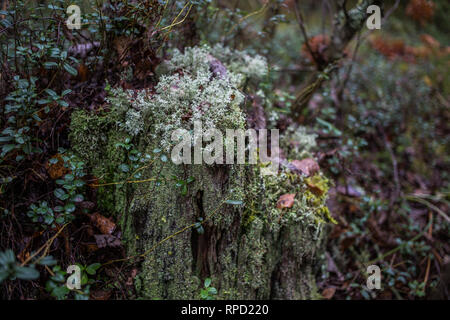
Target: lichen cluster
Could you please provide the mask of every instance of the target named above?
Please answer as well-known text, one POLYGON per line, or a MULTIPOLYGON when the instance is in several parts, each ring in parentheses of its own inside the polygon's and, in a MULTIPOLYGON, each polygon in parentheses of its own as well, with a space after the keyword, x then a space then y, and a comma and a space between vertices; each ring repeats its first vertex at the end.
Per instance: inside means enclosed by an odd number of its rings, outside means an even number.
MULTIPOLYGON (((287 168, 282 168, 278 175, 273 175, 262 176, 249 187, 246 199, 246 217, 244 223, 249 224, 253 222, 256 217, 266 222, 272 231, 278 231, 282 226, 299 222, 315 231, 317 236, 321 231, 323 225, 330 222, 335 223, 334 219, 331 216, 326 203, 330 182, 322 173, 316 173, 313 177, 308 177, 291 171, 287 168), (285 194, 295 194, 294 205, 290 208, 277 208, 277 203, 280 197, 285 194)), ((255 174, 258 175, 259 169, 255 168, 255 174)))
MULTIPOLYGON (((242 51, 232 51, 221 46, 210 47, 205 46, 201 47, 186 48, 183 54, 175 48, 172 58, 165 63, 166 73, 161 76, 153 94, 145 90, 125 92, 130 102, 130 106, 124 106, 115 98, 108 100, 116 105, 120 103, 120 108, 125 107, 125 120, 119 125, 134 137, 146 129, 144 123, 148 126, 154 139, 159 139, 161 148, 168 151, 173 144, 171 140, 171 135, 174 130, 181 129, 192 130, 195 121, 201 121, 204 130, 214 128, 221 130, 230 129, 245 128, 245 118, 241 108, 245 95, 238 89, 246 79, 258 79, 267 74, 267 62, 261 56, 251 57, 242 51)), ((114 96, 123 96, 124 92, 115 89, 114 96)))
POLYGON ((286 158, 289 160, 299 160, 312 157, 312 153, 317 146, 316 140, 317 134, 309 134, 306 127, 300 126, 297 127, 293 126, 289 126, 286 130, 280 140, 280 145, 284 152, 286 152, 286 158))

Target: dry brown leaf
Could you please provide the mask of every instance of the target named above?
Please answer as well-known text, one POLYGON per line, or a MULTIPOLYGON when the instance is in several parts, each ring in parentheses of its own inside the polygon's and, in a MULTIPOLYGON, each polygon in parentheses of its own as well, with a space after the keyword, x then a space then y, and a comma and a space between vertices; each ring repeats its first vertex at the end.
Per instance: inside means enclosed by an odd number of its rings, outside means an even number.
POLYGON ((90 297, 94 300, 107 300, 111 297, 112 291, 110 290, 98 290, 91 292, 90 297))
POLYGON ((310 190, 316 195, 318 196, 322 196, 328 189, 327 185, 319 174, 315 174, 314 176, 306 178, 305 181, 310 190))
POLYGON ((93 243, 89 243, 85 244, 85 246, 86 250, 90 253, 97 251, 99 248, 97 244, 93 243))
POLYGON ((439 49, 441 45, 440 44, 435 38, 430 35, 426 34, 422 34, 420 37, 421 41, 427 46, 434 49, 439 49))
POLYGON ((131 40, 127 37, 123 36, 123 37, 116 38, 114 41, 114 45, 119 59, 118 59, 124 68, 125 67, 129 64, 125 61, 125 57, 127 54, 129 46, 131 42, 131 40))
POLYGON ((91 220, 95 226, 99 229, 101 233, 107 235, 111 235, 114 230, 115 230, 116 226, 114 222, 110 219, 104 216, 99 213, 95 213, 90 216, 91 220))
POLYGON ((322 295, 325 299, 330 300, 334 295, 336 291, 336 288, 332 287, 331 287, 324 289, 322 293, 322 295))
POLYGON ((280 197, 277 203, 277 208, 279 209, 286 208, 290 208, 292 207, 294 203, 294 199, 296 195, 297 194, 285 194, 281 196, 280 197))
POLYGON ((320 168, 318 164, 315 160, 311 158, 307 158, 300 161, 299 160, 295 160, 290 163, 290 164, 307 176, 311 176, 318 172, 320 168))
POLYGON ((117 247, 121 245, 121 242, 119 238, 115 236, 111 235, 94 235, 95 241, 96 239, 96 244, 98 248, 111 247, 117 247))
POLYGON ((64 160, 63 160, 61 155, 57 154, 48 161, 47 160, 46 167, 47 171, 50 176, 53 180, 58 179, 67 174, 70 173, 70 169, 64 167, 64 160), (52 159, 56 159, 58 160, 55 164, 51 164, 50 161, 52 159))
POLYGON ((308 58, 312 62, 319 62, 319 64, 325 63, 327 61, 327 57, 323 56, 330 44, 330 37, 326 35, 320 34, 310 38, 308 41, 309 47, 305 44, 303 44, 301 50, 308 58), (320 61, 316 61, 317 58, 320 61))
POLYGON ((135 277, 137 276, 138 272, 139 271, 135 268, 131 271, 130 275, 127 280, 126 283, 127 286, 133 286, 135 277))
POLYGON ((422 26, 432 19, 435 9, 435 5, 433 1, 429 0, 410 0, 410 1, 406 9, 406 14, 415 20, 419 22, 422 26))

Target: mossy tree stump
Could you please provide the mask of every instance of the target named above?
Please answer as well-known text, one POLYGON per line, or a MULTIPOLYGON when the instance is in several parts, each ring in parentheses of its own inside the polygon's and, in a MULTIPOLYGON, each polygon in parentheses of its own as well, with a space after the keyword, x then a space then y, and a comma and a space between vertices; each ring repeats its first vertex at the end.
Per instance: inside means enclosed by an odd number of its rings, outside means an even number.
POLYGON ((314 178, 321 181, 320 194, 312 193, 308 184, 308 178, 283 166, 277 176, 263 176, 259 165, 178 165, 155 156, 154 151, 165 138, 161 131, 165 127, 174 127, 172 121, 189 128, 190 124, 179 121, 172 113, 179 112, 180 118, 189 113, 193 118, 200 109, 207 122, 219 128, 224 123, 234 129, 246 127, 242 100, 237 88, 246 75, 258 72, 263 62, 259 56, 255 62, 241 52, 234 56, 227 48, 218 52, 208 48, 188 49, 184 54, 176 53, 169 65, 169 76, 162 78, 154 94, 150 95, 145 91, 128 93, 113 90, 110 94, 109 112, 93 114, 79 110, 72 114, 71 134, 72 150, 92 168, 92 174, 106 182, 114 181, 125 182, 99 187, 98 192, 98 205, 103 214, 112 214, 122 228, 124 242, 130 256, 144 253, 139 274, 135 280, 138 296, 149 299, 198 299, 205 278, 210 277, 220 299, 308 299, 316 296, 315 275, 323 242, 322 227, 329 214, 325 205, 327 181, 319 172, 314 178), (118 170, 122 163, 129 161, 130 148, 152 155, 156 160, 140 170, 141 182, 132 183, 128 178, 131 173, 118 170), (282 194, 295 194, 295 203, 291 208, 277 209, 277 201, 282 194), (202 99, 213 101, 206 113, 202 99), (125 140, 130 146, 129 150, 117 146, 125 140), (242 204, 228 204, 225 200, 241 200, 242 204), (186 188, 177 187, 176 180, 185 182, 186 188), (188 227, 201 222, 201 227, 188 227))

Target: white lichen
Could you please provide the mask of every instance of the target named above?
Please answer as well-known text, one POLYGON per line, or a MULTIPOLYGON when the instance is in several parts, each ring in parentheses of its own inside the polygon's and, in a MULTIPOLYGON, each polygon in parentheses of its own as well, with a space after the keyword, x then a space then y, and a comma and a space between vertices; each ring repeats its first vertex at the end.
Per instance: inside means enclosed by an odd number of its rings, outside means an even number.
MULTIPOLYGON (((244 103, 244 94, 238 89, 245 79, 258 79, 267 74, 267 63, 264 58, 259 56, 253 57, 241 51, 232 51, 221 46, 210 47, 209 46, 186 48, 183 54, 175 48, 172 58, 165 63, 167 73, 161 76, 153 94, 145 90, 125 92, 131 105, 123 107, 123 99, 113 98, 108 99, 113 104, 119 104, 119 108, 125 108, 125 121, 119 125, 133 136, 142 132, 145 125, 149 125, 154 138, 160 140, 160 147, 167 151, 172 147, 171 134, 174 130, 181 129, 192 130, 195 121, 201 121, 203 126, 204 130, 215 128, 220 130, 242 128, 245 126, 245 118, 240 106, 244 103)), ((123 93, 116 89, 113 94, 123 98, 123 93)))

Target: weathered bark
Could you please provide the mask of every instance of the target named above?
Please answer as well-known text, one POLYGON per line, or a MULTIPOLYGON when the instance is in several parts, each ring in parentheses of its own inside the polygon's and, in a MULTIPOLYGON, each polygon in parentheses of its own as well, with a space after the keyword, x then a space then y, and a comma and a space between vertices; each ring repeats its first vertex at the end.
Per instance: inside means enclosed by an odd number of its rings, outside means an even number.
MULTIPOLYGON (((217 210, 216 214, 204 224, 204 234, 200 234, 193 228, 180 234, 156 248, 145 260, 140 278, 140 292, 143 297, 150 298, 186 299, 198 298, 202 278, 211 277, 213 285, 218 289, 220 298, 239 299, 307 299, 314 295, 314 275, 313 271, 321 241, 313 229, 301 223, 293 223, 272 231, 264 221, 264 212, 248 224, 248 208, 242 208, 226 204, 220 207, 221 202, 228 197, 230 188, 239 186, 246 192, 251 192, 255 185, 255 177, 251 170, 239 169, 235 167, 211 167, 201 166, 179 167, 169 165, 161 172, 166 175, 175 175, 196 178, 195 182, 190 186, 188 195, 183 197, 176 193, 170 185, 160 186, 150 193, 146 187, 139 188, 133 195, 127 218, 127 222, 132 236, 137 235, 136 248, 140 251, 144 251, 155 246, 160 240, 197 221, 199 217, 206 219, 217 210)), ((252 210, 256 210, 262 206, 257 204, 252 210)))
MULTIPOLYGON (((302 217, 306 213, 314 216, 315 206, 298 215, 301 219, 282 221, 282 216, 290 214, 290 210, 280 211, 278 216, 272 216, 279 196, 285 193, 297 193, 297 198, 306 193, 305 183, 298 174, 286 172, 287 178, 270 186, 268 178, 260 175, 254 166, 234 165, 211 166, 205 165, 175 165, 170 162, 157 161, 154 165, 142 172, 144 177, 160 177, 162 182, 135 183, 107 186, 98 188, 99 210, 104 214, 112 212, 122 228, 123 238, 129 256, 143 254, 140 274, 135 278, 138 295, 148 299, 197 299, 204 279, 211 276, 213 285, 218 291, 218 298, 227 299, 308 299, 316 297, 315 273, 319 267, 318 261, 323 243, 323 237, 320 225, 302 217), (163 181, 173 176, 187 180, 190 176, 196 180, 189 184, 187 193, 183 196, 172 180, 163 181), (203 217, 204 234, 200 234, 195 228, 187 228, 181 233, 177 232, 199 221, 203 217), (224 199, 237 199, 245 201, 243 205, 232 205, 223 203, 224 199), (282 183, 289 183, 293 179, 287 188, 282 183), (163 240, 172 235, 171 239, 163 240)), ((75 151, 93 168, 92 172, 106 181, 124 181, 129 174, 117 173, 117 165, 126 160, 126 154, 113 146, 116 142, 123 141, 124 135, 117 132, 115 116, 107 115, 102 117, 80 112, 74 114, 72 120, 72 139, 75 151), (104 142, 97 145, 94 150, 85 150, 94 143, 91 139, 104 142)), ((151 153, 155 145, 142 138, 140 144, 140 150, 151 153)))

